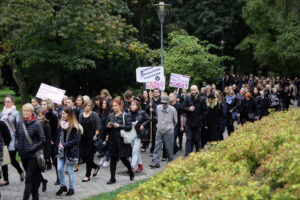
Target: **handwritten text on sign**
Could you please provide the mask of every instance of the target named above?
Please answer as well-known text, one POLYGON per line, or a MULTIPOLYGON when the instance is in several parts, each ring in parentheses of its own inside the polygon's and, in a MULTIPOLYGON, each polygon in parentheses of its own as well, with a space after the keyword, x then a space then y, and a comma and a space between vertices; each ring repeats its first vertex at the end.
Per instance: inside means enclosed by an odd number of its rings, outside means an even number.
POLYGON ((146 85, 146 89, 149 90, 150 88, 150 84, 151 86, 152 91, 154 89, 161 89, 159 90, 164 91, 165 89, 165 85, 166 77, 164 77, 164 80, 153 82, 147 82, 146 85))
POLYGON ((136 70, 136 78, 137 82, 144 83, 149 82, 153 82, 162 80, 164 76, 164 71, 163 67, 159 66, 157 67, 138 67, 136 70))
POLYGON ((45 99, 49 98, 50 99, 55 103, 60 104, 66 91, 49 85, 42 83, 41 83, 40 87, 36 95, 36 97, 40 98, 41 99, 45 99))
POLYGON ((189 85, 189 83, 190 77, 185 75, 175 74, 176 73, 171 73, 169 86, 172 87, 180 88, 184 89, 188 89, 189 85))

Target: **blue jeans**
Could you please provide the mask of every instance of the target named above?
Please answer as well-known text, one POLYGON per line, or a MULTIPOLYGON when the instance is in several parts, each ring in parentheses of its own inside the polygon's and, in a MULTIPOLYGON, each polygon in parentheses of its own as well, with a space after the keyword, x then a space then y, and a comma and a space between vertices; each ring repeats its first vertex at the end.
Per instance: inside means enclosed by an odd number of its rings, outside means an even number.
MULTIPOLYGON (((60 186, 62 187, 66 186, 65 179, 64 167, 65 163, 65 158, 57 158, 57 168, 60 181, 60 186)), ((67 164, 67 169, 69 176, 69 187, 70 189, 74 189, 75 178, 74 173, 74 164, 67 164)))

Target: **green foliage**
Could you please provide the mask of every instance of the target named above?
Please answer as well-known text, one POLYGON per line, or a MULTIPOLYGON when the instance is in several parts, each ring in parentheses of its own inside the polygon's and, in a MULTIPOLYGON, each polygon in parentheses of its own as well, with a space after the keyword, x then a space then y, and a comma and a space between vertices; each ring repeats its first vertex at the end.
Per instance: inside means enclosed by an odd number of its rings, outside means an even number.
POLYGON ((300 198, 300 109, 294 109, 290 111, 282 113, 274 113, 258 122, 247 124, 238 128, 230 137, 223 141, 218 143, 212 143, 209 149, 203 150, 197 154, 193 153, 183 160, 179 159, 171 163, 169 163, 165 171, 157 175, 147 182, 130 192, 120 194, 116 199, 120 200, 124 199, 234 199, 296 199, 300 198))
POLYGON ((261 66, 268 66, 276 71, 283 72, 287 75, 295 73, 300 73, 300 69, 298 66, 300 62, 300 6, 299 1, 281 0, 276 1, 272 0, 263 1, 257 0, 247 0, 244 9, 243 16, 246 22, 250 27, 252 31, 237 48, 241 50, 253 50, 254 58, 258 61, 261 66))
POLYGON ((202 84, 208 80, 215 81, 217 80, 218 76, 224 72, 224 70, 221 65, 222 58, 216 55, 209 53, 209 50, 216 47, 206 42, 201 42, 197 37, 188 35, 185 31, 181 30, 182 31, 175 31, 170 33, 168 38, 169 40, 169 46, 166 48, 164 56, 165 57, 164 62, 165 72, 168 78, 171 73, 175 73, 187 75, 191 76, 190 85, 193 84, 199 85, 202 84))

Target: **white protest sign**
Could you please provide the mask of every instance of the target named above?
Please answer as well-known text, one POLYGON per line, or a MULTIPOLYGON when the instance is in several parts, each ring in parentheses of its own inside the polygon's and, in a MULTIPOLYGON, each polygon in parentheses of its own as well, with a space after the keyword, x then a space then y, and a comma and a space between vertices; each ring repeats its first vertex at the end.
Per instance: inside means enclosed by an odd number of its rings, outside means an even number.
POLYGON ((150 84, 151 86, 152 91, 154 89, 158 89, 162 91, 166 90, 165 89, 165 87, 166 77, 163 77, 165 78, 159 81, 151 82, 147 82, 146 85, 146 89, 150 90, 148 89, 150 89, 150 84))
POLYGON ((152 82, 163 80, 164 76, 164 70, 162 66, 157 66, 159 67, 138 67, 136 70, 136 78, 137 82, 143 83, 152 82))
POLYGON ((50 99, 55 103, 60 104, 66 91, 49 85, 42 83, 41 83, 40 87, 36 95, 36 97, 40 98, 41 99, 45 99, 49 98, 50 99))
POLYGON ((169 85, 171 87, 181 88, 184 89, 188 89, 189 85, 190 76, 183 75, 172 73, 171 73, 169 85))

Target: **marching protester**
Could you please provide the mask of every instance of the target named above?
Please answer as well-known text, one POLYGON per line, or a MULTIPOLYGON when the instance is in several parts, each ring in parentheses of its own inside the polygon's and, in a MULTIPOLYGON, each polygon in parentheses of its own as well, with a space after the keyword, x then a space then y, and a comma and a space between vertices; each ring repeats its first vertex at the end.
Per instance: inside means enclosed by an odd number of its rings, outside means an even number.
POLYGON ((268 97, 270 100, 270 107, 271 109, 275 109, 275 111, 280 111, 280 97, 279 99, 278 89, 274 87, 272 91, 273 92, 269 94, 268 97))
POLYGON ((186 151, 185 156, 189 156, 187 155, 193 151, 194 144, 198 152, 201 147, 201 130, 203 123, 203 117, 207 109, 207 105, 206 104, 205 99, 200 97, 198 88, 196 85, 192 85, 194 86, 191 86, 191 96, 188 96, 185 101, 183 108, 184 112, 186 112, 186 125, 185 129, 186 133, 186 151))
POLYGON ((177 123, 174 129, 174 136, 173 153, 176 154, 178 152, 179 148, 177 144, 177 137, 179 134, 179 133, 184 131, 184 118, 181 104, 176 101, 176 98, 174 93, 170 93, 169 95, 170 101, 170 105, 172 106, 176 109, 177 113, 177 123))
MULTIPOLYGON (((141 103, 141 109, 145 111, 148 116, 150 116, 149 97, 147 90, 143 91, 142 97, 139 97, 140 95, 137 97, 140 99, 141 103)), ((146 152, 146 150, 149 146, 150 140, 150 126, 148 126, 144 132, 148 134, 142 134, 141 137, 142 146, 141 148, 141 152, 146 152)), ((150 120, 151 122, 151 119, 150 120)))
POLYGON ((64 192, 67 192, 65 196, 70 196, 75 194, 74 187, 75 182, 74 167, 75 164, 78 163, 79 151, 79 144, 80 138, 79 125, 77 120, 75 114, 74 110, 70 107, 65 107, 62 112, 62 116, 59 123, 59 127, 57 136, 55 144, 56 144, 55 151, 57 159, 58 173, 59 171, 60 189, 56 193, 56 195, 60 195, 64 192), (69 177, 69 191, 67 188, 65 181, 64 167, 66 164, 69 177))
POLYGON ((115 176, 117 163, 119 158, 128 170, 131 182, 134 180, 134 174, 130 162, 128 158, 131 154, 131 148, 130 144, 125 144, 120 132, 122 130, 129 131, 132 129, 132 125, 130 115, 123 111, 123 105, 121 99, 113 99, 112 104, 113 113, 109 114, 107 123, 108 139, 109 151, 111 159, 110 164, 110 169, 111 177, 107 184, 112 184, 117 182, 115 176))
POLYGON ((105 99, 108 100, 109 104, 109 107, 112 107, 112 98, 108 90, 106 89, 102 89, 100 93, 100 95, 101 99, 105 99))
POLYGON ((126 90, 124 94, 123 93, 124 103, 124 112, 130 112, 130 107, 133 96, 133 94, 131 90, 126 90))
POLYGON ((79 123, 82 125, 83 129, 83 134, 80 139, 80 157, 85 161, 86 165, 86 173, 84 178, 81 182, 86 182, 90 181, 91 170, 94 169, 93 177, 97 175, 98 172, 100 167, 94 163, 94 155, 96 151, 95 145, 94 144, 97 140, 100 133, 101 128, 101 124, 100 119, 97 113, 93 111, 92 110, 93 106, 92 102, 89 100, 84 103, 83 109, 84 107, 84 112, 79 115, 79 123))
MULTIPOLYGON (((45 110, 45 117, 49 123, 51 130, 51 158, 56 171, 57 181, 56 179, 55 185, 59 185, 59 178, 57 170, 57 161, 55 153, 55 144, 57 136, 58 121, 58 117, 53 113, 53 104, 51 100, 49 99, 45 100, 44 99, 41 103, 41 107, 45 110)), ((51 169, 51 167, 52 166, 48 165, 48 168, 51 169)))
POLYGON ((219 102, 218 101, 214 93, 210 93, 206 101, 207 105, 207 110, 204 116, 204 126, 207 131, 207 140, 208 142, 215 141, 223 140, 222 124, 223 112, 223 107, 221 103, 219 102))
MULTIPOLYGON (((12 166, 15 168, 20 176, 20 181, 24 182, 24 173, 19 163, 17 162, 16 157, 17 152, 15 147, 16 141, 15 142, 16 130, 18 125, 21 121, 19 112, 16 110, 16 106, 14 104, 14 97, 9 95, 4 98, 4 106, 3 110, 0 115, 0 119, 7 125, 11 138, 8 148, 10 158, 12 166)), ((4 182, 0 183, 0 187, 3 186, 9 185, 8 170, 8 166, 3 164, 2 168, 3 176, 3 181, 4 182)))
POLYGON ((76 97, 75 106, 75 112, 77 119, 79 119, 79 115, 83 112, 84 112, 84 107, 83 109, 84 101, 84 100, 82 96, 80 95, 76 97))
POLYGON ((248 121, 249 122, 254 122, 257 116, 256 115, 257 112, 256 103, 253 98, 251 93, 249 91, 245 96, 245 98, 242 103, 240 107, 238 116, 242 125, 248 121))
POLYGON ((159 168, 160 166, 160 159, 162 148, 164 143, 166 150, 167 157, 169 162, 173 160, 173 149, 174 133, 174 129, 178 121, 177 113, 176 109, 172 106, 169 105, 170 100, 169 96, 163 96, 161 100, 162 105, 158 105, 156 109, 157 119, 158 123, 157 124, 157 129, 155 143, 156 141, 153 157, 153 163, 149 165, 152 168, 159 168))
POLYGON ((269 115, 269 113, 268 109, 270 106, 270 100, 265 95, 264 89, 260 91, 260 95, 261 96, 257 97, 257 115, 259 118, 260 119, 265 116, 269 115))
POLYGON ((31 104, 27 103, 28 104, 23 105, 22 109, 23 113, 23 120, 18 123, 16 130, 16 147, 21 158, 22 164, 26 172, 25 189, 24 188, 23 200, 28 200, 32 194, 32 198, 37 200, 39 199, 39 195, 38 191, 40 186, 41 180, 41 170, 38 164, 36 152, 42 148, 45 143, 45 135, 41 123, 37 119, 34 114, 34 109, 31 104))
MULTIPOLYGON (((45 137, 45 142, 43 146, 44 157, 46 162, 46 170, 50 170, 51 168, 51 159, 50 161, 51 155, 51 129, 49 124, 45 117, 45 110, 44 110, 41 108, 40 108, 35 111, 35 113, 37 118, 41 123, 44 131, 45 137)), ((45 192, 47 188, 47 186, 48 180, 46 179, 42 176, 42 191, 45 192)))
POLYGON ((226 110, 226 123, 228 135, 229 137, 234 130, 234 124, 233 109, 237 102, 236 103, 235 97, 235 93, 233 89, 230 89, 226 95, 225 100, 227 109, 226 110))
MULTIPOLYGON (((100 102, 100 113, 99 117, 100 117, 101 128, 100 133, 101 133, 99 138, 97 139, 101 141, 102 141, 102 145, 106 140, 107 135, 108 136, 106 123, 107 123, 109 113, 111 112, 111 108, 108 100, 106 99, 102 99, 100 102)), ((109 165, 110 158, 109 156, 109 152, 107 148, 103 148, 105 149, 99 149, 100 156, 101 158, 99 162, 99 165, 104 167, 108 167, 109 165)))
POLYGON ((140 155, 141 139, 141 138, 143 134, 147 134, 147 128, 150 122, 150 118, 143 109, 142 111, 141 109, 141 105, 139 101, 135 100, 131 102, 130 110, 131 122, 135 124, 134 128, 135 128, 137 135, 137 137, 133 140, 131 145, 132 147, 132 152, 131 167, 138 172, 141 172, 143 169, 142 160, 140 155))

